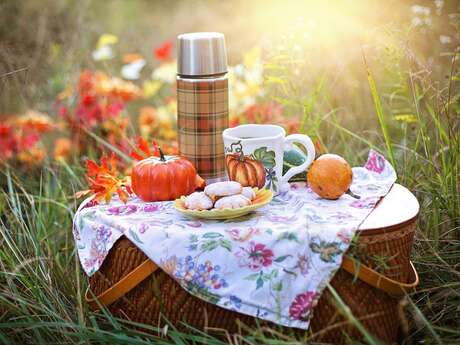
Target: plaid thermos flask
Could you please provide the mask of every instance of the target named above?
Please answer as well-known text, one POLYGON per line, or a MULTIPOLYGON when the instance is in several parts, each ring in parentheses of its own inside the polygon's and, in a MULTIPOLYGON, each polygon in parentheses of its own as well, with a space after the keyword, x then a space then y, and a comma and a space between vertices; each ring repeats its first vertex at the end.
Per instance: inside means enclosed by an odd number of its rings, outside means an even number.
POLYGON ((228 126, 228 94, 227 59, 224 36, 222 33, 205 32, 183 34, 178 36, 178 64, 177 87, 179 152, 194 164, 199 174, 209 183, 224 180, 226 175, 225 169, 224 152, 222 133, 228 126))

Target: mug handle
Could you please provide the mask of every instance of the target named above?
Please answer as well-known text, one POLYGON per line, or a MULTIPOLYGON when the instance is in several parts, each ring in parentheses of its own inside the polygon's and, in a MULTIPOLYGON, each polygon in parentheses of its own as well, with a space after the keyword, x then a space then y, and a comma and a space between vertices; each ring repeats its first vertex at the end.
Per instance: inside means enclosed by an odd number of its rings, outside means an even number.
POLYGON ((306 170, 310 165, 313 161, 315 157, 315 148, 313 143, 311 139, 307 135, 299 134, 293 134, 285 137, 285 147, 290 147, 293 142, 297 142, 304 146, 307 151, 307 156, 306 161, 302 164, 298 166, 290 168, 282 177, 281 182, 281 186, 286 185, 291 177, 306 170))

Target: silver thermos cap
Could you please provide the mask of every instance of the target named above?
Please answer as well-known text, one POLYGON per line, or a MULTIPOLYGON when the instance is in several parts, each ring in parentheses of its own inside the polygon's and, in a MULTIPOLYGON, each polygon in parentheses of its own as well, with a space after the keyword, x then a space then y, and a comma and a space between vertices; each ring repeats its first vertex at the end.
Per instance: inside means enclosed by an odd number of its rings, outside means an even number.
POLYGON ((209 76, 219 74, 227 73, 227 56, 226 52, 225 39, 223 33, 211 32, 199 32, 195 33, 189 33, 178 35, 178 74, 182 76, 209 76))

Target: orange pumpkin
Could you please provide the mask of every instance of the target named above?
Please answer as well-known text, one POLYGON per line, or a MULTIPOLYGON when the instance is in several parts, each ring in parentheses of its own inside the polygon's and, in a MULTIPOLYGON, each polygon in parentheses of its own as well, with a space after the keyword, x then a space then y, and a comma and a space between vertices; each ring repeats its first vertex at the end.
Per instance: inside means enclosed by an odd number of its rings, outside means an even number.
POLYGON ((249 156, 245 156, 239 153, 229 154, 226 157, 226 162, 227 172, 230 180, 239 182, 243 187, 249 186, 254 187, 263 188, 265 185, 265 169, 263 163, 254 159, 249 156))
POLYGON ((191 162, 184 158, 176 156, 164 156, 160 149, 160 157, 156 157, 152 156, 136 163, 131 172, 132 188, 135 194, 143 200, 148 202, 155 201, 163 201, 176 199, 183 195, 187 195, 193 192, 195 189, 204 187, 204 180, 196 173, 196 169, 191 162))
POLYGON ((314 161, 310 167, 307 174, 307 180, 308 184, 313 191, 321 197, 327 199, 337 199, 345 193, 347 192, 352 182, 352 170, 347 161, 338 155, 332 154, 324 154, 314 161))

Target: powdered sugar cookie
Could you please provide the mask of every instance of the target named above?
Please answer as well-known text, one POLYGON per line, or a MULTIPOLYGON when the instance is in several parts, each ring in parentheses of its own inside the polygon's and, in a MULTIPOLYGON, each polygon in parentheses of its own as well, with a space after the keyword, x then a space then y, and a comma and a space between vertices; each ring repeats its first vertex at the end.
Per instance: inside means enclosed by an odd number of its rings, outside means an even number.
POLYGON ((233 195, 222 197, 218 200, 216 202, 214 206, 214 208, 219 209, 233 209, 242 207, 247 206, 251 204, 250 200, 244 196, 240 194, 236 194, 238 195, 233 195))
POLYGON ((255 199, 256 195, 256 194, 253 188, 251 187, 243 187, 241 193, 241 194, 247 198, 251 201, 255 199))
POLYGON ((226 181, 224 182, 217 182, 209 185, 205 187, 204 192, 207 195, 212 198, 219 197, 227 196, 231 195, 240 194, 242 190, 242 187, 240 183, 233 181, 226 181))
POLYGON ((184 204, 187 209, 198 210, 204 210, 211 209, 213 206, 213 201, 203 192, 194 192, 185 198, 184 204))

